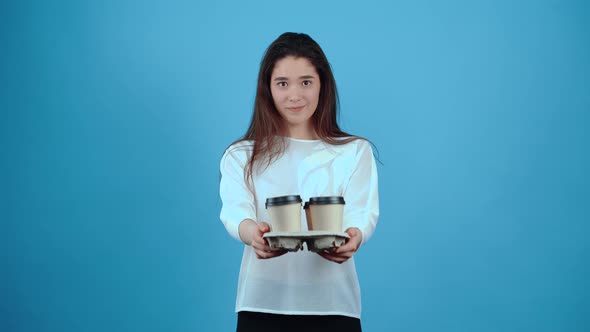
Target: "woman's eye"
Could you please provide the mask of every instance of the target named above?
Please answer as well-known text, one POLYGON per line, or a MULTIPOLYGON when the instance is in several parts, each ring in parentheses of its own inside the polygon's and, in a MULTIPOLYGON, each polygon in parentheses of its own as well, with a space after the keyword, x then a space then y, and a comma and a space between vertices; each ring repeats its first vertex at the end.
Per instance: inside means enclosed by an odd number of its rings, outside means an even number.
POLYGON ((278 82, 277 85, 281 87, 287 87, 287 82, 278 82))
POLYGON ((308 80, 306 80, 302 82, 303 87, 304 86, 308 86, 312 84, 312 82, 308 80))

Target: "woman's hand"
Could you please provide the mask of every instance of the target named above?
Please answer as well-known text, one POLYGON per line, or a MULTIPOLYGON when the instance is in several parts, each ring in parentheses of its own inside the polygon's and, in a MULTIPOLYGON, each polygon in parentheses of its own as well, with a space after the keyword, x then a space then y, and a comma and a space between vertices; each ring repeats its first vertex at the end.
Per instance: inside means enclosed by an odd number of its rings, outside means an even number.
POLYGON ((346 261, 354 255, 359 248, 362 241, 362 235, 361 231, 357 228, 353 227, 346 230, 350 237, 346 242, 346 243, 338 248, 330 250, 325 250, 321 252, 318 252, 319 255, 326 259, 340 264, 346 261))
POLYGON ((239 232, 242 239, 245 243, 251 246, 259 259, 265 259, 277 257, 283 255, 288 252, 285 250, 279 250, 273 251, 268 244, 267 240, 263 238, 264 233, 270 232, 270 226, 265 222, 257 223, 250 219, 246 219, 239 225, 239 232))

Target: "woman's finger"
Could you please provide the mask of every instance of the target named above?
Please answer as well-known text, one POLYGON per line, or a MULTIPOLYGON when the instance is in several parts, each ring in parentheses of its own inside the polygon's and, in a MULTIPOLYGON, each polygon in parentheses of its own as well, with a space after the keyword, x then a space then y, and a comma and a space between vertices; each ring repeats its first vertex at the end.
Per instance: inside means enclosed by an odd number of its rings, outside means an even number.
POLYGON ((288 252, 284 250, 272 251, 265 251, 255 250, 255 252, 257 256, 257 258, 261 259, 265 259, 277 257, 285 254, 288 252))
POLYGON ((339 247, 334 250, 335 253, 340 254, 348 252, 352 252, 353 254, 356 250, 356 246, 351 242, 353 241, 349 241, 343 245, 339 247))
POLYGON ((271 250, 271 248, 265 243, 267 242, 261 242, 255 241, 252 243, 252 247, 256 250, 258 250, 264 252, 270 252, 271 250))
POLYGON ((349 259, 353 255, 349 253, 339 254, 334 254, 327 251, 323 251, 318 253, 319 255, 328 260, 338 263, 342 263, 349 259))

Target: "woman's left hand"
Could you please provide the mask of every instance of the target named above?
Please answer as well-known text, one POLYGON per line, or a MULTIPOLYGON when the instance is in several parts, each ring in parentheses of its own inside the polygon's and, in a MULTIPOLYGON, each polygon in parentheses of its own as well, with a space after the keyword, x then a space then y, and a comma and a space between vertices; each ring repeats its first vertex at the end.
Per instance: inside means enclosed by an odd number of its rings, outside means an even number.
POLYGON ((346 230, 350 237, 345 244, 335 249, 331 250, 325 250, 317 253, 321 256, 326 259, 340 264, 346 261, 353 256, 360 246, 362 241, 362 233, 358 228, 354 227, 346 230))

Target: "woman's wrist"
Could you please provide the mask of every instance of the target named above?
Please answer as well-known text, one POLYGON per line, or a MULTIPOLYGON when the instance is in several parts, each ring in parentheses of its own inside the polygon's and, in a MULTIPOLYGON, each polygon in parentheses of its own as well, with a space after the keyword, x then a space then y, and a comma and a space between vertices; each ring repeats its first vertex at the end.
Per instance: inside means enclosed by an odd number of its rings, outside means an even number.
POLYGON ((251 219, 244 219, 239 225, 238 230, 240 238, 245 245, 251 245, 252 243, 252 229, 257 227, 257 225, 255 221, 251 219))

